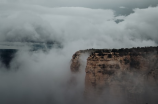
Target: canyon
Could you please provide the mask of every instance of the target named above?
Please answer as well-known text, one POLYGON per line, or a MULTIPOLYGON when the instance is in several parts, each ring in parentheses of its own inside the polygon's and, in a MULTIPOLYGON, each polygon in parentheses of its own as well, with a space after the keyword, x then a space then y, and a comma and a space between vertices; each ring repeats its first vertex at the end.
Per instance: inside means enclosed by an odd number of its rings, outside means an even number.
POLYGON ((59 46, 57 47, 61 47, 61 45, 59 43, 51 41, 49 41, 45 43, 43 42, 0 42, 0 60, 2 64, 2 66, 6 67, 8 70, 10 66, 10 62, 11 63, 13 58, 15 57, 17 52, 20 51, 26 51, 30 52, 41 51, 46 52, 50 50, 53 46, 54 45, 59 46))
POLYGON ((77 73, 81 70, 85 70, 86 75, 85 78, 85 90, 84 95, 87 101, 95 102, 97 100, 100 104, 104 102, 108 102, 111 104, 157 104, 158 102, 158 64, 158 47, 136 47, 134 48, 110 49, 90 49, 77 51, 72 57, 71 70, 73 73, 77 73), (81 69, 82 62, 80 62, 80 56, 84 54, 89 54, 89 58, 88 56, 87 61, 86 67, 85 69, 81 69))
MULTIPOLYGON (((68 83, 69 90, 73 88, 79 78, 79 74, 83 74, 84 71, 85 76, 81 75, 84 81, 84 92, 82 98, 86 98, 82 100, 86 104, 142 104, 157 104, 158 102, 158 63, 158 47, 136 47, 134 48, 111 49, 94 49, 80 50, 75 53, 72 57, 71 64, 70 68, 72 73, 74 73, 72 78, 68 83), (75 81, 75 75, 78 75, 77 76, 76 80, 75 81), (82 58, 86 59, 86 62, 85 60, 84 62, 82 58)), ((0 58, 2 63, 7 68, 5 69, 9 69, 10 64, 14 57, 16 57, 16 53, 18 52, 18 48, 14 48, 8 49, 11 47, 7 48, 0 49, 0 58)), ((81 97, 76 94, 75 99, 72 100, 80 99, 78 98, 81 97)), ((38 47, 33 48, 35 49, 39 49, 43 46, 38 47)), ((35 50, 31 50, 29 51, 36 52, 35 50)), ((78 84, 77 87, 81 87, 78 84)))

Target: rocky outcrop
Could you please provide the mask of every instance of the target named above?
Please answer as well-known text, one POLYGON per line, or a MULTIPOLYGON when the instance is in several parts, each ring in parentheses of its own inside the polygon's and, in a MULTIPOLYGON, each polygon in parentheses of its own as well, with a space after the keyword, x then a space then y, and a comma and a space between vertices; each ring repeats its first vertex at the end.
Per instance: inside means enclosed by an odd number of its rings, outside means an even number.
POLYGON ((137 47, 139 48, 123 49, 95 49, 83 50, 79 51, 74 54, 72 60, 71 69, 74 73, 75 72, 79 71, 80 64, 78 59, 82 53, 88 52, 91 54, 90 55, 87 60, 87 65, 85 71, 86 75, 85 80, 85 94, 88 100, 89 99, 99 99, 103 97, 105 102, 106 101, 115 104, 123 103, 130 104, 157 104, 158 102, 157 98, 158 94, 158 47, 147 47, 141 48, 137 47))
POLYGON ((70 67, 72 72, 78 72, 81 65, 81 64, 79 59, 82 54, 87 53, 91 53, 95 51, 93 49, 89 49, 87 50, 83 50, 77 51, 72 57, 72 61, 71 59, 72 63, 70 67))

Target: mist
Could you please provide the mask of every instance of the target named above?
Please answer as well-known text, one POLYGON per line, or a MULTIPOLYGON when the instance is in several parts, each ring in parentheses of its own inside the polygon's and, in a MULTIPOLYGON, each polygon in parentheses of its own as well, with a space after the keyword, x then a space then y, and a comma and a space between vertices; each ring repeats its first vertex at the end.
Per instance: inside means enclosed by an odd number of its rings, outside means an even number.
MULTIPOLYGON (((3 1, 0 5, 0 42, 43 42, 54 41, 58 43, 57 45, 47 52, 41 50, 34 52, 27 50, 19 50, 15 55, 10 65, 9 71, 1 62, 0 67, 0 104, 15 104, 13 103, 21 104, 77 104, 84 103, 84 84, 86 61, 88 55, 86 54, 83 55, 80 60, 82 64, 80 68, 81 72, 76 73, 72 73, 70 69, 71 60, 72 56, 76 51, 85 49, 94 48, 126 48, 148 46, 157 46, 158 44, 157 30, 158 24, 157 17, 158 19, 158 6, 152 7, 149 6, 143 9, 139 8, 133 9, 133 13, 129 13, 129 15, 115 15, 115 10, 111 9, 102 9, 86 7, 51 7, 49 6, 37 5, 45 2, 41 0, 35 4, 36 0, 30 3, 30 0, 25 4, 23 0, 19 3, 10 3, 11 0, 6 1, 4 0, 0 0, 3 1), (116 20, 121 20, 121 22, 116 22, 116 20), (58 47, 58 44, 59 44, 63 47, 58 47)), ((14 0, 19 1, 21 0, 14 0)))

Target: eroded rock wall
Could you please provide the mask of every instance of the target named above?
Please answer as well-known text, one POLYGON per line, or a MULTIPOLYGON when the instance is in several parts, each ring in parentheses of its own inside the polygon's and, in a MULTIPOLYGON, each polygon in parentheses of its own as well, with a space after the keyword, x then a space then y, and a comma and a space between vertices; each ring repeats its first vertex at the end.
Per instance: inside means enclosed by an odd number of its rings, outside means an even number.
POLYGON ((157 104, 158 102, 157 98, 158 96, 158 47, 146 47, 142 48, 120 49, 93 49, 81 51, 79 51, 73 55, 71 70, 74 72, 79 70, 80 63, 79 63, 78 59, 81 54, 85 52, 89 52, 91 54, 90 55, 87 60, 87 65, 85 70, 86 74, 85 81, 85 94, 88 100, 89 99, 98 99, 103 97, 104 98, 104 102, 109 102, 115 104, 123 103, 134 104, 157 104))

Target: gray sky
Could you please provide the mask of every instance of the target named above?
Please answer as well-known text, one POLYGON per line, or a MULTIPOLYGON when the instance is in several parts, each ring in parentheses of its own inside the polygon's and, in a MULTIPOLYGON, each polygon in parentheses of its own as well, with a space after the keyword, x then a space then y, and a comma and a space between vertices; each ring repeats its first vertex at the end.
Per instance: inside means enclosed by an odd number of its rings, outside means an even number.
POLYGON ((0 2, 5 3, 22 3, 35 5, 39 5, 49 7, 83 7, 97 9, 112 9, 116 11, 116 14, 122 14, 126 15, 132 12, 132 9, 137 8, 146 8, 150 6, 157 6, 158 2, 158 0, 0 0, 0 2), (126 7, 124 8, 119 8, 121 7, 126 7))

